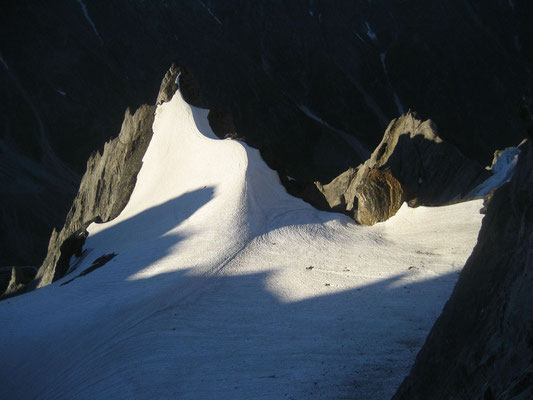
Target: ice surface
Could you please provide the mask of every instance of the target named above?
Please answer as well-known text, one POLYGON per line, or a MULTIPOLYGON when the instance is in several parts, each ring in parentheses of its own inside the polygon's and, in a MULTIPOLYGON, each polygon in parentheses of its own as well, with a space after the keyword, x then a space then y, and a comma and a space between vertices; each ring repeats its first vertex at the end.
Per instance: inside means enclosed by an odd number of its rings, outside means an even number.
POLYGON ((157 109, 153 135, 131 199, 119 217, 108 223, 90 225, 86 255, 74 273, 44 288, 0 303, 0 378, 0 398, 79 399, 324 399, 342 398, 389 399, 407 372, 427 334, 451 292, 459 273, 475 243, 481 220, 481 200, 444 207, 412 209, 404 206, 392 220, 370 227, 359 226, 343 215, 321 212, 286 193, 275 172, 269 169, 256 151, 237 141, 216 139, 207 122, 207 111, 188 106, 179 93, 157 109), (114 252, 118 255, 100 268, 65 285, 61 285, 90 266, 95 259, 114 252))
POLYGON ((489 194, 493 189, 502 185, 506 182, 511 179, 515 167, 520 153, 520 149, 516 147, 510 147, 505 149, 497 161, 492 167, 492 171, 493 175, 491 176, 475 188, 465 197, 470 198, 485 196, 489 194))

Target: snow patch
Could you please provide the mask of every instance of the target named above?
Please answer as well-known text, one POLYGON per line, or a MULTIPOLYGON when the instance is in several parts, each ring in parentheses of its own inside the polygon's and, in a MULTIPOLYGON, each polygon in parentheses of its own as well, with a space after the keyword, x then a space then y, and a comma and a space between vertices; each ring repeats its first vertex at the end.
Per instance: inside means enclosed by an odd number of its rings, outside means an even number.
POLYGON ((365 24, 367 29, 366 34, 370 39, 375 40, 377 39, 377 36, 371 28, 368 22, 369 21, 365 21, 365 24))
POLYGON ((76 0, 77 2, 80 6, 85 18, 90 25, 101 43, 103 43, 103 40, 98 31, 95 25, 89 15, 87 8, 85 4, 82 0, 76 0))
POLYGON ((512 176, 517 163, 520 152, 520 149, 516 147, 511 147, 505 149, 496 162, 492 167, 492 171, 493 175, 487 179, 471 191, 465 198, 474 198, 488 195, 492 190, 502 185, 510 180, 512 176))

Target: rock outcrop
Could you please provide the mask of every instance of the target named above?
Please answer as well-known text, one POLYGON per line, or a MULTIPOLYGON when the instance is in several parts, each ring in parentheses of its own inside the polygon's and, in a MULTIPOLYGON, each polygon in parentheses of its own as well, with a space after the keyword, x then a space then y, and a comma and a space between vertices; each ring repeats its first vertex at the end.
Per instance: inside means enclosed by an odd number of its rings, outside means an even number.
MULTIPOLYGON (((54 230, 49 243, 48 253, 34 280, 29 288, 42 287, 62 277, 67 273, 72 255, 80 256, 82 247, 86 236, 85 229, 91 222, 105 222, 117 217, 126 205, 135 186, 137 175, 142 165, 142 159, 150 142, 153 133, 152 126, 154 120, 155 106, 142 105, 133 115, 128 109, 125 114, 124 120, 118 137, 106 143, 102 153, 97 152, 92 155, 87 163, 87 170, 82 179, 78 193, 68 214, 63 228, 58 232, 54 230)), ((177 79, 181 69, 174 64, 164 77, 157 100, 158 104, 171 98, 177 88, 177 79)))
POLYGON ((0 267, 0 300, 19 294, 19 292, 24 290, 25 286, 33 280, 37 272, 37 267, 28 266, 18 267, 0 267))
MULTIPOLYGON (((329 208, 353 216, 356 221, 362 224, 371 225, 388 219, 398 211, 404 201, 409 201, 411 205, 442 205, 462 197, 491 175, 477 163, 467 158, 454 146, 442 140, 438 135, 434 123, 429 120, 422 122, 414 113, 408 112, 390 123, 381 142, 367 161, 356 169, 350 168, 327 185, 315 184, 318 190, 323 196, 329 208)), ((314 193, 308 201, 316 204, 319 208, 324 208, 325 202, 314 193)))
POLYGON ((502 399, 533 399, 533 144, 530 139, 523 147, 513 178, 494 193, 483 222, 476 247, 466 264, 451 297, 433 328, 417 358, 414 366, 394 397, 393 400, 442 399, 502 399))

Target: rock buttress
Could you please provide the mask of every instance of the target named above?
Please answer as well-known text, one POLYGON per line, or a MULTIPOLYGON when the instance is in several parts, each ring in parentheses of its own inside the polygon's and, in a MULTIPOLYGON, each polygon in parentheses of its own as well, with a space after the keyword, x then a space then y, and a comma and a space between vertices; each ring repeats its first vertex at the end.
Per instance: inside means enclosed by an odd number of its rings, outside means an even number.
POLYGON ((431 331, 409 375, 401 385, 393 400, 442 399, 533 399, 533 144, 530 139, 522 151, 513 178, 494 193, 482 225, 477 244, 466 264, 451 297, 431 331))
MULTIPOLYGON (((154 120, 155 106, 143 105, 132 114, 128 108, 118 137, 106 143, 102 152, 94 152, 87 163, 87 170, 82 179, 78 193, 67 216, 63 228, 58 232, 54 230, 49 243, 47 255, 36 276, 27 289, 32 289, 45 286, 62 277, 67 273, 72 255, 80 254, 86 235, 85 230, 91 222, 107 222, 118 216, 127 204, 135 186, 137 175, 142 165, 142 159, 147 149, 153 134, 152 127, 154 120)), ((158 104, 170 99, 177 88, 177 78, 181 69, 174 64, 164 77, 157 100, 158 104)))

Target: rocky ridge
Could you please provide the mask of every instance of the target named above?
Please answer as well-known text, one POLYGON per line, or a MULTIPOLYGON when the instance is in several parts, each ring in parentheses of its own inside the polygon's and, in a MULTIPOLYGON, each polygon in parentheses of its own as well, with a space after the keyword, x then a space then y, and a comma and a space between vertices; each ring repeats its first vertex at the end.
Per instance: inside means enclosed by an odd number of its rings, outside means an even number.
POLYGON ((415 113, 408 112, 390 123, 381 142, 367 161, 356 168, 350 168, 325 186, 316 181, 313 188, 307 188, 300 192, 301 197, 322 209, 329 209, 348 214, 361 224, 370 225, 387 220, 397 212, 405 200, 412 205, 443 205, 462 198, 475 187, 488 178, 491 174, 476 162, 467 158, 454 146, 444 141, 438 136, 436 126, 431 120, 421 121, 415 113))
MULTIPOLYGON (((312 187, 299 181, 285 179, 280 173, 280 177, 289 192, 324 210, 346 213, 361 224, 370 225, 386 220, 395 214, 406 200, 413 205, 442 205, 459 198, 481 182, 490 174, 473 161, 466 158, 452 145, 445 142, 437 135, 435 125, 430 121, 420 121, 414 113, 410 112, 391 122, 381 142, 367 161, 356 168, 350 168, 326 186, 316 182, 312 187), (304 190, 299 190, 298 185, 303 185, 304 190)), ((105 222, 117 217, 126 204, 135 185, 136 176, 142 165, 142 158, 150 141, 155 108, 151 106, 142 106, 132 115, 128 109, 119 136, 106 144, 102 153, 97 152, 91 156, 77 195, 61 231, 54 230, 51 237, 47 255, 33 282, 28 289, 44 286, 64 276, 69 270, 72 256, 81 257, 86 234, 85 229, 91 222, 105 222)), ((173 64, 163 79, 156 104, 168 101, 179 87, 185 100, 194 105, 205 107, 198 83, 191 71, 173 64)), ((210 111, 208 118, 213 131, 220 137, 239 137, 239 132, 235 126, 232 113, 226 110, 215 109, 210 111)))
POLYGON ((151 127, 155 110, 154 106, 141 106, 133 115, 128 108, 125 114, 123 125, 118 137, 106 143, 102 153, 96 152, 89 159, 87 163, 87 171, 82 179, 78 193, 68 214, 63 228, 58 232, 54 229, 49 243, 47 256, 36 277, 36 286, 40 287, 49 284, 65 275, 69 266, 70 259, 76 252, 79 257, 85 234, 85 229, 91 222, 106 222, 116 217, 125 206, 135 185, 135 178, 142 164, 142 157, 150 141, 152 133, 151 127))
MULTIPOLYGON (((91 222, 106 222, 118 216, 127 203, 136 183, 136 177, 142 165, 142 159, 153 135, 152 126, 154 120, 155 106, 143 105, 132 114, 128 108, 125 114, 123 123, 118 137, 106 143, 102 153, 95 152, 87 162, 87 170, 82 179, 78 193, 68 214, 63 228, 58 232, 54 230, 50 239, 47 255, 34 280, 28 288, 42 287, 64 276, 68 271, 72 256, 81 256, 83 243, 86 236, 85 229, 91 222)), ((176 90, 180 68, 173 65, 166 74, 162 82, 157 99, 157 104, 169 100, 176 90)))

